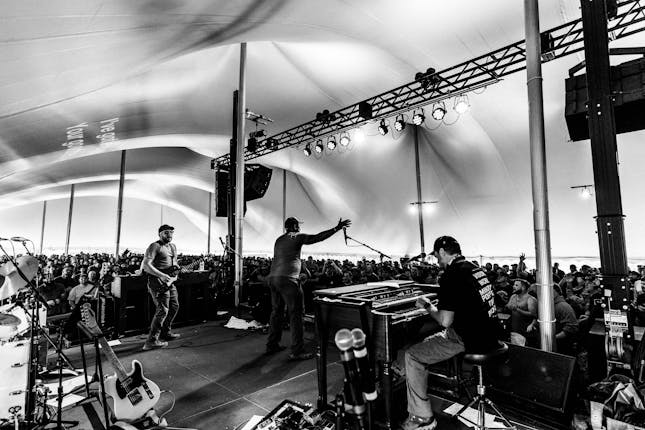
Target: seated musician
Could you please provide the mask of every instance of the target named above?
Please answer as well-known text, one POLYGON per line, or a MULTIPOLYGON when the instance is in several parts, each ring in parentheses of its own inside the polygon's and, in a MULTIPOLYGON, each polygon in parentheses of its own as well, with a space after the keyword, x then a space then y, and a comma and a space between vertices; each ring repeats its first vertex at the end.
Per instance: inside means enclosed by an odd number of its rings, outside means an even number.
POLYGON ((444 271, 439 281, 438 305, 423 297, 417 300, 417 306, 425 308, 443 329, 407 349, 405 353, 405 362, 408 408, 409 416, 400 427, 404 430, 434 430, 437 425, 427 392, 428 365, 443 361, 465 351, 472 353, 489 351, 497 347, 497 338, 498 326, 495 319, 494 293, 485 272, 480 268, 469 262, 462 256, 459 243, 451 236, 441 236, 434 242, 433 253, 444 271))
POLYGON ((85 296, 92 296, 94 299, 98 290, 95 285, 89 282, 87 274, 81 274, 79 278, 79 284, 76 286, 69 292, 68 299, 70 310, 74 310, 77 306, 80 300, 85 296))

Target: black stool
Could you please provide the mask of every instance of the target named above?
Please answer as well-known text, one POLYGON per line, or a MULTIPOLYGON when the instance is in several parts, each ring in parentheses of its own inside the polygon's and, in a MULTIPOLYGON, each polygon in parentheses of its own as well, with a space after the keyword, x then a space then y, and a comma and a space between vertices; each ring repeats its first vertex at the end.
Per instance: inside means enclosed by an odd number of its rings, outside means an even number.
POLYGON ((472 354, 466 353, 463 358, 465 362, 469 363, 477 368, 478 376, 477 395, 466 405, 458 412, 454 415, 453 419, 458 419, 465 410, 474 405, 477 405, 478 415, 478 422, 476 423, 465 417, 460 417, 474 425, 477 430, 484 430, 488 429, 485 422, 486 404, 502 419, 505 426, 509 428, 516 429, 501 413, 492 401, 486 397, 486 388, 483 381, 483 366, 495 360, 502 359, 506 357, 508 353, 508 347, 505 343, 499 342, 499 348, 483 354, 472 354))

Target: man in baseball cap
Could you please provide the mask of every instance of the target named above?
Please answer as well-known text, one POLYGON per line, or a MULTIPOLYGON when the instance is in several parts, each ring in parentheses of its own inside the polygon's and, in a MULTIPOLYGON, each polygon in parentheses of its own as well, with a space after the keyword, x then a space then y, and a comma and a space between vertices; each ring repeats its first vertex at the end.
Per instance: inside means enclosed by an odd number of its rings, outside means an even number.
POLYGON ((274 252, 269 279, 272 301, 272 311, 269 323, 269 334, 266 347, 266 353, 270 354, 278 352, 286 348, 279 344, 282 334, 282 317, 286 305, 290 315, 291 347, 290 360, 304 360, 312 358, 313 354, 305 351, 303 333, 303 294, 299 277, 301 269, 301 250, 303 245, 313 244, 327 239, 337 232, 351 225, 351 221, 340 218, 336 226, 313 235, 300 233, 300 227, 301 221, 294 217, 290 217, 285 220, 284 225, 286 232, 277 239, 274 246, 274 252))

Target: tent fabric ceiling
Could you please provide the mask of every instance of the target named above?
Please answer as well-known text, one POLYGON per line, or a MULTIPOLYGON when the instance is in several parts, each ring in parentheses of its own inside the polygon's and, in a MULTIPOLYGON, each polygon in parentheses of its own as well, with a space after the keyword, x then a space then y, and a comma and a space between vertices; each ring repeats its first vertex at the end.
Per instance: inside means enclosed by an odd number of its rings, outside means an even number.
MULTIPOLYGON (((410 81, 416 72, 431 67, 440 70, 524 38, 523 2, 457 0, 452 2, 361 0, 190 1, 6 0, 0 6, 0 219, 4 235, 38 231, 40 225, 14 222, 22 211, 33 211, 40 201, 67 199, 70 183, 78 183, 77 198, 108 197, 101 202, 113 202, 117 194, 120 150, 127 150, 126 212, 143 200, 174 209, 191 229, 191 241, 203 241, 208 227, 208 192, 214 190, 210 159, 227 153, 231 134, 232 94, 238 83, 239 42, 247 42, 247 108, 271 117, 269 135, 310 120, 323 109, 336 110, 410 81)), ((533 238, 526 75, 520 72, 470 96, 471 110, 459 118, 450 108, 443 125, 429 118, 420 130, 423 199, 440 201, 426 217, 426 243, 439 234, 455 234, 470 254, 499 255, 532 254, 533 238)), ((254 160, 275 169, 266 197, 250 203, 245 222, 245 250, 270 253, 273 241, 282 229, 282 170, 287 172, 287 212, 307 219, 304 230, 315 231, 333 225, 340 216, 353 218, 352 235, 394 255, 419 252, 417 217, 408 213, 409 203, 416 200, 412 127, 381 137, 373 124, 365 125, 366 141, 317 160, 306 158, 293 147, 254 160)), ((554 256, 597 255, 593 199, 581 202, 570 186, 593 183, 589 142, 569 142, 564 117, 564 81, 568 69, 584 58, 576 54, 543 65, 552 246, 554 256)), ((618 136, 621 180, 629 256, 645 257, 644 232, 637 216, 645 210, 638 191, 644 181, 642 131, 618 136)), ((548 29, 580 17, 579 3, 561 0, 540 0, 541 29, 548 29)), ((359 252, 335 238, 309 248, 311 252, 359 252)), ((123 239, 144 247, 155 227, 151 225, 123 239)), ((611 46, 642 46, 645 36, 638 34, 611 46)), ((226 220, 215 219, 213 236, 226 235, 226 220)), ((185 242, 184 249, 199 250, 202 244, 185 242)), ((110 247, 114 234, 106 232, 103 246, 110 247)))

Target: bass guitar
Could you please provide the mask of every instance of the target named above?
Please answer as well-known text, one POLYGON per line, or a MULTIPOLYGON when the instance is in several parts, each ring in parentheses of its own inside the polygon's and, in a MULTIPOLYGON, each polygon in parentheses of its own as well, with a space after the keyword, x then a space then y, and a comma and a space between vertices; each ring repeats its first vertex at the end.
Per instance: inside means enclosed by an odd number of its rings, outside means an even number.
POLYGON ((170 289, 177 280, 180 273, 185 273, 191 271, 200 264, 201 260, 197 260, 185 266, 178 266, 174 265, 165 269, 157 269, 160 271, 169 276, 170 278, 167 282, 158 277, 153 275, 149 274, 149 285, 151 285, 154 290, 164 292, 170 289))
POLYGON ((144 376, 141 363, 137 360, 132 360, 132 370, 127 372, 106 339, 97 323, 89 302, 81 306, 81 320, 78 324, 85 331, 92 336, 98 338, 103 352, 116 371, 115 375, 106 378, 105 385, 105 392, 112 397, 114 402, 113 413, 117 420, 132 421, 144 417, 148 411, 156 405, 160 397, 160 389, 156 384, 144 376))

